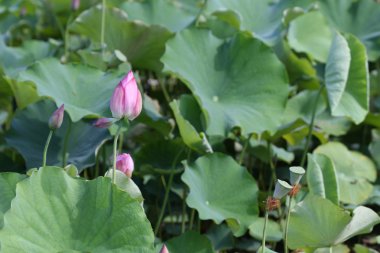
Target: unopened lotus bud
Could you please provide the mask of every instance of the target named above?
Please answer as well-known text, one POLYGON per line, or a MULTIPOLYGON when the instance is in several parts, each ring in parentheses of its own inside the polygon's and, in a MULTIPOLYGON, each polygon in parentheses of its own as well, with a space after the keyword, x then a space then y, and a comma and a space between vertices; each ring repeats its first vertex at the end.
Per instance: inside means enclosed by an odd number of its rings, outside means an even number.
POLYGON ((132 158, 129 154, 125 153, 124 153, 117 156, 116 167, 119 170, 123 172, 126 176, 131 177, 134 169, 134 162, 132 158))
POLYGON ((168 249, 167 249, 166 245, 163 245, 160 251, 160 253, 169 253, 168 249))
POLYGON ((72 0, 71 6, 72 10, 76 11, 77 10, 79 9, 80 5, 80 0, 72 0))
POLYGON ((115 89, 112 96, 110 103, 110 107, 113 117, 117 119, 125 118, 125 117, 131 120, 135 119, 141 112, 142 108, 142 97, 137 85, 137 84, 132 71, 130 71, 120 82, 115 89))
POLYGON ((62 104, 51 116, 49 120, 49 127, 51 130, 55 130, 61 127, 63 121, 64 113, 64 105, 62 104))
POLYGON ((107 128, 111 126, 115 121, 115 119, 111 118, 101 118, 97 120, 92 124, 96 127, 99 128, 107 128))
POLYGON ((273 195, 274 198, 276 199, 280 199, 287 195, 292 189, 292 186, 290 185, 286 182, 281 180, 277 180, 275 188, 273 195))
POLYGON ((290 182, 292 186, 299 184, 300 181, 302 177, 305 173, 305 169, 301 167, 297 166, 298 167, 294 166, 289 168, 290 172, 290 182))

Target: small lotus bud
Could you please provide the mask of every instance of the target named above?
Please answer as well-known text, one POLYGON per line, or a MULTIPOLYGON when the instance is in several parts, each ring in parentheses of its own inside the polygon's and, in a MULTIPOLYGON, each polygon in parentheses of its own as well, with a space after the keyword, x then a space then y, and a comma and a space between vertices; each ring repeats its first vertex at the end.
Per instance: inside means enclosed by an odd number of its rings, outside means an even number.
POLYGON ((79 9, 80 5, 80 0, 72 0, 71 6, 72 10, 76 11, 77 10, 79 9))
POLYGON ((111 118, 101 118, 97 120, 92 124, 96 127, 99 128, 107 128, 111 126, 115 121, 115 119, 111 118))
POLYGON ((64 115, 64 105, 62 104, 51 116, 49 120, 49 127, 52 131, 53 130, 60 128, 62 124, 64 115))
POLYGON ((298 167, 294 166, 289 168, 290 172, 290 182, 292 186, 299 184, 300 181, 302 177, 305 173, 305 169, 301 167, 297 166, 298 167))
POLYGON ((116 167, 119 170, 123 172, 126 176, 131 177, 134 169, 134 163, 132 158, 129 154, 125 153, 124 153, 117 156, 116 167))
POLYGON ((273 194, 273 197, 276 199, 280 199, 284 197, 286 195, 292 190, 292 186, 290 185, 286 182, 281 180, 277 180, 276 187, 275 185, 275 190, 273 194))
POLYGON ((169 253, 169 252, 165 244, 164 244, 161 249, 160 252, 161 253, 169 253))
POLYGON ((110 107, 112 114, 114 118, 119 119, 126 117, 130 120, 135 119, 140 113, 142 109, 142 98, 136 82, 132 70, 127 75, 127 76, 122 79, 115 89, 112 96, 110 103, 110 107))

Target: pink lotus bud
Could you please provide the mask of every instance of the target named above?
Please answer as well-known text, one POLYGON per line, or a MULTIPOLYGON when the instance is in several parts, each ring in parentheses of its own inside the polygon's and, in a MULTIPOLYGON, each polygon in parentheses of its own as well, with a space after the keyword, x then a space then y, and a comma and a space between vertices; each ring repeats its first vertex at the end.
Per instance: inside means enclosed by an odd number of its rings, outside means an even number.
POLYGON ((130 71, 127 76, 122 79, 115 89, 111 99, 110 106, 111 111, 114 118, 119 119, 126 117, 131 120, 135 119, 140 113, 142 109, 142 99, 141 94, 139 90, 132 71, 130 71))
POLYGON ((92 124, 96 127, 99 128, 107 128, 111 126, 115 121, 115 119, 111 118, 101 118, 97 120, 92 124))
POLYGON ((49 127, 52 131, 53 130, 60 128, 62 124, 64 115, 64 104, 62 104, 51 116, 49 120, 49 127))
POLYGON ((131 177, 134 169, 134 163, 132 158, 129 154, 125 153, 124 153, 117 156, 116 168, 124 173, 126 176, 131 177))
POLYGON ((164 244, 161 249, 160 253, 169 253, 169 252, 165 244, 164 244))
POLYGON ((80 0, 72 0, 71 6, 72 10, 76 11, 77 10, 79 9, 80 5, 80 0))

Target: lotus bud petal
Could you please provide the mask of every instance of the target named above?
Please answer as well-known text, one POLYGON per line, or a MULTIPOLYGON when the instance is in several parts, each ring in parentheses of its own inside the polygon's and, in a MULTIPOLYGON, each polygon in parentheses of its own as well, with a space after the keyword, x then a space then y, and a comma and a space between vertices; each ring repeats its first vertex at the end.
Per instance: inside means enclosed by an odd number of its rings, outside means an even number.
POLYGON ((113 93, 110 103, 110 107, 112 114, 114 118, 119 119, 126 117, 130 120, 134 119, 141 113, 142 107, 142 97, 137 85, 137 84, 132 71, 130 71, 120 82, 116 87, 113 93))
POLYGON ((64 105, 62 104, 51 116, 49 120, 49 127, 52 131, 53 130, 60 128, 62 124, 64 115, 64 105))
POLYGON ((273 197, 276 199, 280 199, 284 197, 286 195, 292 190, 292 186, 290 185, 286 182, 281 180, 277 180, 274 193, 273 192, 273 197))
POLYGON ((302 177, 305 173, 305 169, 301 167, 297 166, 294 166, 289 168, 290 172, 290 181, 291 185, 295 185, 299 184, 300 181, 302 177))
POLYGON ((169 253, 168 249, 167 249, 166 245, 163 245, 160 251, 160 253, 169 253))
POLYGON ((99 128, 107 128, 111 126, 115 121, 115 119, 111 118, 101 118, 97 120, 92 124, 96 127, 99 128))
POLYGON ((131 177, 134 169, 134 162, 132 158, 129 154, 125 153, 124 153, 117 156, 116 167, 119 170, 123 172, 126 176, 131 177))
POLYGON ((76 11, 77 10, 79 9, 80 5, 80 0, 72 0, 71 6, 72 10, 76 11))

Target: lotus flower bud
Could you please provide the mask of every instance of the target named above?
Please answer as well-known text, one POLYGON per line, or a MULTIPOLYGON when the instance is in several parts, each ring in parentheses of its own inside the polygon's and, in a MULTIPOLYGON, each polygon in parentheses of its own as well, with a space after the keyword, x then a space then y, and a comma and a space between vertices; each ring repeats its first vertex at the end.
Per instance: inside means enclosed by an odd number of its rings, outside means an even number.
POLYGON ((71 6, 72 10, 76 11, 77 10, 79 9, 80 5, 80 0, 72 0, 71 6))
POLYGON ((97 120, 92 124, 96 127, 99 128, 107 128, 111 126, 115 121, 115 119, 111 118, 101 118, 97 120))
POLYGON ((119 170, 123 172, 126 176, 131 177, 134 169, 134 163, 132 158, 129 154, 125 153, 124 153, 117 156, 116 167, 119 170))
POLYGON ((160 251, 160 253, 169 253, 168 249, 167 249, 166 245, 163 245, 160 251))
POLYGON ((294 166, 289 168, 290 172, 290 181, 291 185, 295 185, 299 184, 300 181, 302 177, 305 173, 305 169, 301 167, 297 166, 297 167, 294 166))
POLYGON ((275 185, 275 190, 273 194, 273 197, 276 199, 280 199, 284 197, 286 195, 292 190, 292 186, 290 185, 286 182, 281 180, 277 180, 276 187, 275 185))
POLYGON ((63 121, 64 113, 64 105, 62 104, 51 116, 49 120, 49 127, 51 130, 55 130, 61 127, 63 121))
POLYGON ((117 86, 114 91, 111 99, 110 106, 111 111, 114 118, 119 119, 126 117, 130 120, 135 119, 140 113, 142 109, 142 98, 136 82, 132 70, 127 75, 127 76, 123 78, 117 86))

